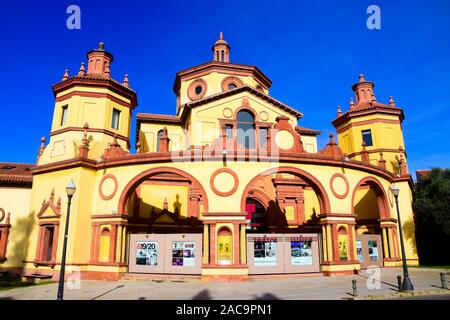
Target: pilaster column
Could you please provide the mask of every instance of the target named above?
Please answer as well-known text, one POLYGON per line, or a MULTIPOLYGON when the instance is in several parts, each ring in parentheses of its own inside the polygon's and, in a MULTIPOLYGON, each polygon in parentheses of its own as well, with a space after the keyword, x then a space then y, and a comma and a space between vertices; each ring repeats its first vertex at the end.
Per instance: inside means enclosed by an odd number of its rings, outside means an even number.
POLYGON ((236 264, 240 264, 240 234, 239 225, 240 224, 237 223, 233 224, 233 263, 236 264))
POLYGON ((216 226, 215 224, 211 224, 210 227, 210 240, 209 244, 210 250, 210 256, 209 263, 214 265, 217 264, 216 259, 216 226))
POLYGON ((122 245, 121 258, 121 262, 126 262, 127 243, 126 230, 126 228, 128 227, 124 226, 122 228, 122 233, 121 237, 122 245))
POLYGON ((336 224, 332 224, 331 227, 331 232, 333 256, 333 261, 338 262, 339 260, 339 254, 338 239, 337 230, 337 226, 336 224))
POLYGON ((209 264, 209 226, 208 224, 204 224, 203 239, 203 243, 204 249, 203 253, 202 262, 204 264, 209 264))
POLYGON ((122 240, 122 225, 118 225, 117 228, 117 240, 116 247, 115 262, 121 262, 121 258, 122 246, 123 245, 122 240))
POLYGON ((241 264, 247 264, 247 251, 246 232, 246 225, 244 224, 240 224, 240 232, 241 250, 241 264))
POLYGON ((333 261, 334 256, 332 243, 331 226, 332 225, 328 224, 326 226, 327 249, 328 255, 328 261, 333 261))
POLYGON ((387 233, 389 252, 391 252, 390 257, 393 257, 394 249, 394 238, 392 232, 392 228, 389 228, 387 231, 387 233))
POLYGON ((117 225, 111 225, 110 243, 109 252, 109 258, 108 262, 114 262, 115 260, 116 247, 117 239, 117 225))
POLYGON ((387 232, 386 228, 382 227, 381 230, 382 228, 383 245, 383 248, 384 254, 386 258, 391 258, 391 255, 389 249, 387 234, 387 232))
POLYGON ((329 261, 328 256, 327 238, 327 233, 326 226, 324 225, 322 225, 322 242, 323 260, 325 261, 329 261))

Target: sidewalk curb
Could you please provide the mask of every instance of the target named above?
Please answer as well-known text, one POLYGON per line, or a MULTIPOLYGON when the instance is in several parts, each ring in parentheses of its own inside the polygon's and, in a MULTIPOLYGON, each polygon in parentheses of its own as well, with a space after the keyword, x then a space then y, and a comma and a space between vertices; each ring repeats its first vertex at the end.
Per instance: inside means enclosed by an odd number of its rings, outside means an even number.
POLYGON ((420 291, 404 292, 400 292, 393 294, 388 294, 373 296, 372 295, 359 297, 353 297, 349 299, 351 300, 380 300, 394 298, 407 297, 422 296, 435 295, 446 294, 450 294, 450 290, 442 289, 438 289, 440 290, 424 290, 420 291))

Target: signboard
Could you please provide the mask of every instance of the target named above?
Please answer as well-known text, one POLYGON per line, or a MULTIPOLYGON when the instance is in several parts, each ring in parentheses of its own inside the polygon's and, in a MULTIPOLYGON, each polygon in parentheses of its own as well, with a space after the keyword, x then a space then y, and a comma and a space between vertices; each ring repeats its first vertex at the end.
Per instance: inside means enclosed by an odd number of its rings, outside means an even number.
POLYGON ((172 241, 172 266, 187 266, 191 267, 195 266, 195 242, 191 241, 172 241))
POLYGON ((312 265, 313 263, 312 246, 312 242, 311 240, 307 241, 301 241, 291 240, 290 244, 291 248, 291 264, 294 265, 312 265))
POLYGON ((357 258, 359 262, 363 262, 363 255, 362 242, 361 240, 357 240, 356 242, 356 246, 357 258))
POLYGON ((254 266, 277 266, 277 254, 276 250, 277 248, 277 244, 276 239, 270 240, 261 240, 255 239, 254 244, 254 266))
POLYGON ((146 265, 155 266, 157 265, 158 255, 158 242, 156 241, 137 241, 136 244, 136 265, 146 265))

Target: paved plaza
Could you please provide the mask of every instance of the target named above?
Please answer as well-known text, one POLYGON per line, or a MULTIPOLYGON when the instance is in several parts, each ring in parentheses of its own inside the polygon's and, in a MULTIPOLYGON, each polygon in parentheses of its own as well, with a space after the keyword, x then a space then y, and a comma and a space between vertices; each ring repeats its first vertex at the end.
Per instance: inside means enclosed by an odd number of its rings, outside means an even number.
MULTIPOLYGON (((87 300, 160 300, 185 299, 189 300, 230 299, 248 300, 269 299, 298 299, 333 300, 352 299, 352 280, 357 279, 358 297, 391 295, 397 293, 397 276, 402 274, 402 268, 380 269, 381 280, 368 283, 368 279, 375 274, 364 271, 357 275, 326 277, 322 276, 288 277, 278 278, 256 279, 240 282, 203 282, 199 280, 179 280, 156 281, 133 278, 119 281, 102 281, 82 280, 79 289, 70 289, 66 287, 64 296, 66 300, 80 299, 87 300), (374 284, 380 288, 370 289, 374 284)), ((25 288, 0 291, 0 300, 9 299, 20 300, 27 299, 56 299, 57 283, 52 283, 25 288)), ((410 268, 410 277, 417 292, 444 291, 440 286, 440 272, 449 272, 449 270, 418 268, 410 268)))

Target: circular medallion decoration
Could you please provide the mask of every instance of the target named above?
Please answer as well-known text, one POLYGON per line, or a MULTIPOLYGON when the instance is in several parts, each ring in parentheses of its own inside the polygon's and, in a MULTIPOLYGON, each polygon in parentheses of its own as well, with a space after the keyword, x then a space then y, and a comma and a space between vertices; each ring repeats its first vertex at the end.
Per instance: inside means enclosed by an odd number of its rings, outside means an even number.
POLYGON ((243 85, 243 84, 242 80, 237 77, 232 76, 228 76, 223 79, 221 85, 222 91, 226 91, 234 89, 243 85))
POLYGON ((286 130, 280 130, 275 136, 275 142, 276 144, 279 148, 287 150, 292 148, 294 144, 294 138, 290 132, 286 130))
POLYGON ((211 176, 210 181, 210 186, 214 193, 220 196, 225 197, 229 196, 235 193, 238 187, 239 183, 238 177, 235 172, 230 169, 226 168, 216 170, 211 176))
POLYGON ((330 188, 334 196, 339 199, 343 199, 346 198, 349 192, 349 184, 347 179, 343 174, 339 173, 336 173, 331 177, 330 182, 330 188))
POLYGON ((260 120, 265 121, 267 121, 269 118, 269 114, 265 111, 261 111, 259 114, 260 120))
POLYGON ((223 116, 226 118, 231 118, 233 116, 233 112, 232 109, 228 108, 224 108, 223 111, 223 116))
POLYGON ((99 193, 102 199, 105 200, 109 200, 113 198, 117 191, 118 187, 118 183, 117 179, 114 175, 110 174, 106 174, 108 175, 103 176, 100 182, 99 187, 99 193))
POLYGON ((0 208, 0 222, 4 219, 5 215, 5 213, 4 209, 0 208))
POLYGON ((188 98, 193 101, 196 100, 203 98, 207 91, 207 83, 202 79, 195 79, 189 86, 187 92, 188 98))

